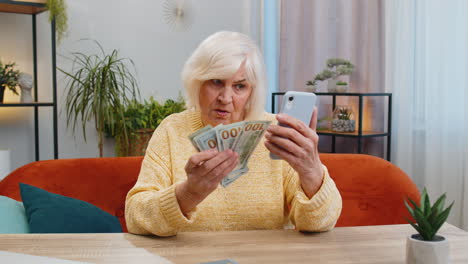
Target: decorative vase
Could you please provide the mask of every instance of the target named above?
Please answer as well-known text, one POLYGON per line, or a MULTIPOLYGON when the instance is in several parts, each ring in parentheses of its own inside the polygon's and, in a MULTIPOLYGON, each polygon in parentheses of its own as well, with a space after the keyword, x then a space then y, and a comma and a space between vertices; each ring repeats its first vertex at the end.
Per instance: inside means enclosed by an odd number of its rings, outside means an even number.
POLYGON ((308 93, 309 92, 315 93, 317 90, 317 86, 315 85, 307 85, 305 89, 308 93))
POLYGON ((435 235, 435 241, 426 241, 422 240, 422 236, 418 234, 414 234, 407 237, 406 244, 406 264, 445 264, 449 263, 449 243, 447 239, 441 236, 435 235))
POLYGON ((20 73, 18 77, 18 84, 21 90, 21 94, 20 101, 22 103, 29 103, 33 101, 31 93, 33 86, 33 80, 32 75, 25 73, 20 73))
POLYGON ((327 82, 327 91, 331 93, 335 93, 337 88, 337 87, 336 83, 340 80, 336 79, 329 79, 327 82))
POLYGON ((355 130, 355 120, 352 119, 353 112, 350 106, 336 106, 334 111, 333 113, 333 117, 331 123, 331 130, 335 132, 354 132, 355 130))

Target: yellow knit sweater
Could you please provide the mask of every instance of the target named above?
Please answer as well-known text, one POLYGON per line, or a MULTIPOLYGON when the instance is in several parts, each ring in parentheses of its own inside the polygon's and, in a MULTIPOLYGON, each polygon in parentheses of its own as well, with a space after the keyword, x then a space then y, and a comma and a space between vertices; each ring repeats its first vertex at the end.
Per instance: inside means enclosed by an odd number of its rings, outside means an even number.
MULTIPOLYGON (((190 134, 203 127, 200 114, 196 111, 186 111, 170 116, 164 120, 154 133, 148 146, 137 182, 127 195, 125 215, 129 232, 139 234, 154 234, 160 236, 173 236, 179 231, 204 231, 266 229, 282 229, 289 219, 298 230, 311 231, 325 231, 333 228, 341 212, 342 204, 341 196, 324 166, 324 180, 318 192, 309 200, 301 188, 297 173, 284 161, 270 159, 269 152, 264 145, 264 138, 257 146, 248 163, 249 171, 227 187, 220 186, 195 208, 187 217, 181 212, 175 193, 175 184, 186 180, 185 166, 190 156, 197 152, 188 139, 190 134)), ((274 115, 265 113, 265 120, 275 121, 274 115)))

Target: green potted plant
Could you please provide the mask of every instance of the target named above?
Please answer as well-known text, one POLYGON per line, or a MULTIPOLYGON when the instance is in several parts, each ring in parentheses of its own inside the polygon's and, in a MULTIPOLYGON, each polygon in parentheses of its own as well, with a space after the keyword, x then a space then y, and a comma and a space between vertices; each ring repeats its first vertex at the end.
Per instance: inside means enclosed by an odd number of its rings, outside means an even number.
POLYGON ((19 71, 15 69, 16 63, 12 62, 4 64, 3 64, 1 60, 0 61, 0 103, 3 103, 4 97, 4 93, 7 88, 13 92, 14 94, 19 95, 18 91, 17 91, 19 71))
MULTIPOLYGON (((99 157, 103 157, 103 142, 105 127, 109 123, 111 132, 115 129, 114 124, 119 120, 123 119, 126 106, 139 97, 139 92, 137 82, 127 64, 129 61, 133 67, 134 65, 131 59, 120 57, 117 50, 113 50, 110 54, 106 54, 102 46, 96 42, 102 54, 95 54, 89 55, 79 52, 72 53, 72 70, 69 72, 59 68, 60 71, 65 74, 68 79, 66 87, 66 104, 67 126, 73 125, 73 131, 75 131, 76 125, 81 122, 84 138, 86 142, 86 126, 88 122, 93 119, 98 138, 99 157)), ((127 133, 124 126, 123 133, 127 133)))
POLYGON ((185 108, 185 101, 180 95, 177 100, 168 99, 164 103, 160 103, 152 97, 142 103, 136 100, 134 100, 125 107, 123 119, 115 118, 111 122, 106 124, 106 135, 116 138, 116 156, 140 156, 144 155, 149 141, 155 129, 157 128, 164 118, 174 113, 182 112, 185 108), (109 129, 113 126, 115 130, 109 129))
POLYGON ((349 106, 343 105, 339 105, 335 107, 331 124, 332 131, 337 132, 354 132, 355 130, 355 122, 356 121, 351 118, 353 113, 352 108, 349 106))
POLYGON ((454 202, 453 202, 446 208, 444 208, 446 198, 445 194, 441 195, 432 206, 431 204, 426 189, 424 188, 419 204, 409 198, 408 200, 411 206, 405 201, 405 205, 414 220, 415 221, 407 220, 418 233, 419 234, 413 234, 407 237, 406 263, 413 264, 413 263, 442 264, 449 263, 449 244, 447 239, 441 235, 437 235, 438 231, 445 222, 449 215, 454 202))
POLYGON ((313 80, 308 82, 323 81, 328 80, 328 92, 336 92, 336 84, 339 80, 339 76, 350 75, 354 70, 354 65, 349 61, 344 59, 338 58, 331 58, 326 61, 327 68, 322 71, 315 76, 313 80))
POLYGON ((68 22, 67 7, 65 1, 66 0, 47 0, 46 2, 46 6, 49 12, 49 22, 55 21, 56 38, 59 45, 63 39, 66 35, 68 28, 68 22))

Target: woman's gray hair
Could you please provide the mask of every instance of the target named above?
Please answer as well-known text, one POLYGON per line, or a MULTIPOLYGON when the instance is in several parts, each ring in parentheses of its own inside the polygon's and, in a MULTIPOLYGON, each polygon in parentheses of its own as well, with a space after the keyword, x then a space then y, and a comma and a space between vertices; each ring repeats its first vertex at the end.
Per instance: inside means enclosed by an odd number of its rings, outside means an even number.
POLYGON ((188 109, 193 108, 200 110, 199 98, 200 94, 200 88, 204 81, 215 79, 227 79, 232 77, 238 70, 242 62, 246 60, 245 68, 246 70, 246 80, 252 84, 252 93, 246 105, 246 114, 245 119, 250 120, 259 119, 264 111, 266 91, 266 84, 265 67, 261 53, 256 44, 247 35, 236 32, 221 31, 213 34, 200 43, 200 44, 185 63, 182 73, 183 84, 186 91, 188 109))

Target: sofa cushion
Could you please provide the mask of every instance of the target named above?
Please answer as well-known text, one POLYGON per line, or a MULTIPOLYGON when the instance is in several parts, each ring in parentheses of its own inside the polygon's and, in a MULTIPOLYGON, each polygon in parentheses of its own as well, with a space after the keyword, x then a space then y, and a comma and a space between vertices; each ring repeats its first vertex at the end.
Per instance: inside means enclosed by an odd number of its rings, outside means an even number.
POLYGON ((28 222, 26 216, 24 207, 22 203, 5 196, 0 196, 0 234, 28 233, 29 233, 29 229, 28 222))
POLYGON ((29 225, 30 233, 109 233, 122 232, 120 224, 117 218, 89 203, 76 199, 48 192, 42 189, 22 183, 20 183, 20 191, 29 225))

